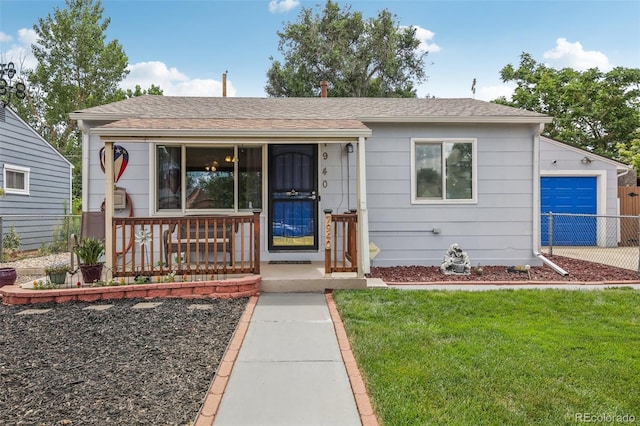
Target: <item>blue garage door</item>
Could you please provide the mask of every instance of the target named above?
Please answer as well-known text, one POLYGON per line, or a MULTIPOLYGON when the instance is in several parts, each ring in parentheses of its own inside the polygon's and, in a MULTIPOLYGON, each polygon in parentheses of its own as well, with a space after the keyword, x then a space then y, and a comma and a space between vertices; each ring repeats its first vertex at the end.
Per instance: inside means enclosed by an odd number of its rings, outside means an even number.
MULTIPOLYGON (((556 213, 597 214, 597 177, 541 177, 541 213, 551 212, 556 213)), ((553 245, 564 245, 579 246, 596 245, 596 217, 572 217, 560 216, 554 217, 553 228, 553 245)), ((541 221, 541 239, 542 245, 549 245, 549 234, 548 217, 544 214, 541 221)))

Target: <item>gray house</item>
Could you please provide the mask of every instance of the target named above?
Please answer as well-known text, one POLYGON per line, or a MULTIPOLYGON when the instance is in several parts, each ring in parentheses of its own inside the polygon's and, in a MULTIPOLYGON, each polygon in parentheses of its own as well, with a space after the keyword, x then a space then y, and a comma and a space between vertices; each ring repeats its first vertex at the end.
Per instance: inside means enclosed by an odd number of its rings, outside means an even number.
MULTIPOLYGON (((159 218, 181 218, 209 214, 247 215, 260 209, 260 238, 259 257, 260 261, 323 261, 326 249, 323 234, 327 209, 335 213, 354 211, 357 215, 358 274, 368 273, 370 266, 413 265, 440 265, 448 246, 457 242, 469 255, 472 262, 486 265, 543 264, 537 253, 540 246, 540 133, 551 118, 541 114, 471 99, 307 98, 227 98, 143 96, 71 113, 83 130, 83 211, 97 213, 105 202, 107 223, 119 216, 159 218), (126 172, 116 163, 101 171, 102 150, 116 159, 123 150, 129 155, 126 172), (115 177, 120 193, 111 193, 115 177)), ((127 236, 111 235, 107 226, 107 244, 127 236)), ((162 251, 158 237, 153 239, 154 251, 162 251)))
POLYGON ((21 250, 32 250, 40 248, 42 244, 52 242, 54 227, 61 222, 64 214, 69 214, 71 204, 72 164, 28 125, 10 108, 0 108, 0 186, 6 194, 0 200, 0 215, 3 219, 2 224, 2 231, 5 235, 14 226, 21 239, 21 250))

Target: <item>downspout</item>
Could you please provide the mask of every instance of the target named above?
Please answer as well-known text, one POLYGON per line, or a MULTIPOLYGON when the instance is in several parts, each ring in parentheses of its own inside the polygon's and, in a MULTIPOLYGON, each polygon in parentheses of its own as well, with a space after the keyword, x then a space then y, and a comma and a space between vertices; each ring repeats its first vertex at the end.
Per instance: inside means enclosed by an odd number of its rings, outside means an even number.
POLYGON ((540 122, 538 128, 533 136, 533 217, 533 223, 532 246, 534 250, 534 254, 538 253, 540 246, 540 218, 541 214, 540 195, 540 169, 539 162, 540 136, 546 124, 540 122))
POLYGON ((533 233, 532 237, 533 249, 533 254, 543 262, 549 266, 561 275, 565 277, 569 273, 545 257, 539 252, 541 242, 540 241, 540 234, 541 230, 540 225, 541 212, 540 201, 540 181, 539 160, 540 136, 545 127, 545 123, 540 123, 537 130, 534 135, 533 140, 533 218, 533 233))

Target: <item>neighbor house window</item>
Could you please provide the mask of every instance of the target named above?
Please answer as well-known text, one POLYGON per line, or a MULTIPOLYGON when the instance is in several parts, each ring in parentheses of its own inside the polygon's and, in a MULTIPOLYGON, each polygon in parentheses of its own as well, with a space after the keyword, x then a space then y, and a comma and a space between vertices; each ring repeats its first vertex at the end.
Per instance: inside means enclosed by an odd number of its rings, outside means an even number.
POLYGON ((157 187, 158 210, 184 210, 203 210, 242 210, 262 208, 262 147, 233 146, 198 147, 184 146, 158 146, 156 155, 158 172, 157 187))
POLYGON ((412 139, 412 203, 463 202, 476 202, 476 141, 469 139, 412 139))
POLYGON ((9 165, 5 164, 3 171, 4 172, 5 192, 7 193, 28 195, 29 193, 30 169, 24 167, 9 165))

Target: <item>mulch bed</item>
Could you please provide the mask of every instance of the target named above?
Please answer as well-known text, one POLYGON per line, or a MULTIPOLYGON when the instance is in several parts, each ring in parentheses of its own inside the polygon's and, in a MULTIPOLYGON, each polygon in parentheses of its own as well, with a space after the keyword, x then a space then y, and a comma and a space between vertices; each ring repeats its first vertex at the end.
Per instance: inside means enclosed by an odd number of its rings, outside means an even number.
POLYGON ((194 421, 221 360, 247 304, 248 298, 191 300, 177 299, 141 300, 132 299, 110 302, 111 308, 103 311, 82 310, 91 303, 75 303, 22 306, 0 306, 0 425, 184 425, 194 421), (149 309, 131 309, 138 302, 162 302, 159 306, 149 309), (17 315, 21 310, 51 308, 47 313, 32 315, 17 315), (206 305, 210 309, 192 309, 191 304, 206 305))
POLYGON ((635 271, 615 267, 601 264, 558 256, 554 256, 548 259, 570 273, 566 276, 562 276, 547 265, 531 267, 529 273, 509 272, 507 266, 482 266, 482 273, 478 274, 473 267, 471 275, 447 275, 441 272, 440 267, 434 266, 372 267, 370 277, 379 278, 388 283, 400 283, 404 284, 451 281, 529 281, 542 283, 547 282, 603 282, 636 281, 640 280, 640 275, 635 271))

